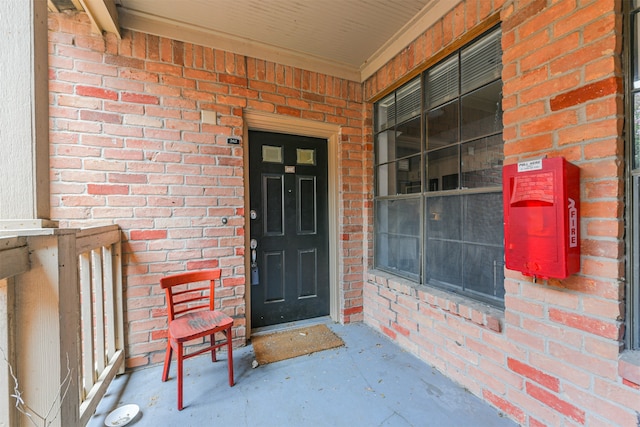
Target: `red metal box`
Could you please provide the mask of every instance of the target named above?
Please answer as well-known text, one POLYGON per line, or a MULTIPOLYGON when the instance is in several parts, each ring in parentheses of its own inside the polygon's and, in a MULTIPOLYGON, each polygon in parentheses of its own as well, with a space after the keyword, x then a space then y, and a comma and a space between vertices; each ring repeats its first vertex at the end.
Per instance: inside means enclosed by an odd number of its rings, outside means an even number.
POLYGON ((508 269, 519 271, 526 275, 542 278, 565 278, 580 270, 580 232, 579 225, 580 191, 579 168, 559 157, 510 164, 503 167, 504 238, 505 242, 505 262, 508 269))

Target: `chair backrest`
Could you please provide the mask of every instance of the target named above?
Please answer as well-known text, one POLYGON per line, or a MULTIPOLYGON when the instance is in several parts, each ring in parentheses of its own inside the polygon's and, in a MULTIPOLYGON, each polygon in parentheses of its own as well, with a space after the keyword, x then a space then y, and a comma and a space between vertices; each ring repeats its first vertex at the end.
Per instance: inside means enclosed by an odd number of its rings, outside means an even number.
POLYGON ((170 322, 177 316, 193 311, 205 309, 214 310, 214 305, 215 293, 214 289, 216 280, 220 279, 221 275, 221 269, 210 270, 180 273, 164 277, 160 279, 160 285, 165 290, 168 308, 168 317, 170 322), (209 281, 207 285, 195 287, 189 286, 189 284, 209 281))

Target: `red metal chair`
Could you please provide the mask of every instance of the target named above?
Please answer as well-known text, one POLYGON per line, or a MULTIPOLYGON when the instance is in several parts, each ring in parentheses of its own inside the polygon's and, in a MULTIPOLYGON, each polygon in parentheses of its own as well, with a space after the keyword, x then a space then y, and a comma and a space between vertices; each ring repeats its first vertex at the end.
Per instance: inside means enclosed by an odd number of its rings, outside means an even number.
POLYGON ((232 347, 232 333, 233 319, 220 311, 214 310, 214 291, 215 281, 220 279, 221 272, 218 268, 213 270, 181 273, 165 277, 160 280, 161 287, 165 290, 168 309, 168 339, 162 380, 167 382, 172 356, 173 349, 177 354, 178 411, 183 409, 183 360, 210 351, 213 363, 217 360, 216 351, 219 347, 227 346, 227 353, 229 385, 234 386, 232 347), (211 337, 207 347, 186 354, 184 343, 199 339, 206 341, 207 336, 211 337), (224 334, 224 339, 216 341, 215 337, 216 333, 224 334), (201 282, 210 282, 203 287, 201 282))

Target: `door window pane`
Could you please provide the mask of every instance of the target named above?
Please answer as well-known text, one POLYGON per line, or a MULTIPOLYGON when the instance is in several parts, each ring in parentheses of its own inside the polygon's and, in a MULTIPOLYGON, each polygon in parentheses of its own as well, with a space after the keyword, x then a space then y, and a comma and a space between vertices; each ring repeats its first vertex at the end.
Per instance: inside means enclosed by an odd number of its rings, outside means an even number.
POLYGON ((283 161, 282 147, 276 146, 271 146, 263 145, 262 150, 262 161, 269 163, 282 163, 283 161))
POLYGON ((297 160, 297 164, 302 165, 316 165, 315 154, 315 149, 301 149, 296 149, 297 160))

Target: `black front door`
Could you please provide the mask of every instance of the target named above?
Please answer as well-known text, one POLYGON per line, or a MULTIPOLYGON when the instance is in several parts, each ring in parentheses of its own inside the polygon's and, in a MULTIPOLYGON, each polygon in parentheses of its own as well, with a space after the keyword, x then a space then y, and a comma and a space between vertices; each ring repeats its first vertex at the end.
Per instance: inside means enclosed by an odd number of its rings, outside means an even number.
POLYGON ((327 140, 275 133, 249 131, 249 161, 251 237, 254 249, 249 251, 252 259, 251 286, 251 310, 252 328, 322 316, 329 314, 328 210, 327 157, 327 140))

